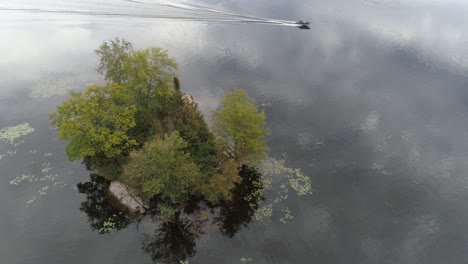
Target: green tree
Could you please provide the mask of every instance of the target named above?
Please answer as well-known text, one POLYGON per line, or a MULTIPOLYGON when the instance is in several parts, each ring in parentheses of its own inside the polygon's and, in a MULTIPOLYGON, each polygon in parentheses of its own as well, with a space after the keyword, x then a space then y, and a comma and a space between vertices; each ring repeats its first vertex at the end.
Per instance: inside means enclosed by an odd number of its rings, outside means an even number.
POLYGON ((100 58, 100 65, 98 69, 99 73, 104 74, 106 80, 123 85, 132 91, 135 97, 135 101, 139 109, 148 110, 165 110, 169 105, 174 96, 175 86, 174 77, 176 77, 177 64, 175 60, 169 57, 167 51, 159 48, 152 48, 134 51, 133 47, 131 43, 123 39, 116 38, 115 40, 111 40, 110 43, 104 42, 96 52, 100 58))
POLYGON ((169 57, 167 51, 157 48, 151 48, 132 52, 125 62, 126 85, 134 92, 139 106, 143 109, 159 110, 160 111, 170 106, 171 101, 173 101, 175 95, 174 78, 176 75, 177 65, 175 60, 169 57))
POLYGON ((99 73, 104 75, 104 76, 107 81, 119 84, 124 84, 128 78, 125 67, 125 63, 133 52, 133 45, 129 42, 124 39, 116 38, 114 40, 110 40, 110 43, 104 42, 95 52, 100 58, 100 64, 98 70, 99 73))
POLYGON ((259 111, 254 99, 249 99, 248 95, 245 90, 240 89, 236 89, 224 97, 221 102, 221 108, 215 111, 214 131, 218 137, 222 139, 227 147, 227 152, 236 160, 238 164, 249 163, 255 165, 262 161, 265 157, 267 149, 265 138, 269 131, 265 127, 266 123, 265 118, 265 112, 259 111))
POLYGON ((187 148, 187 144, 176 132, 161 138, 156 137, 145 144, 141 150, 131 152, 127 165, 124 166, 123 180, 138 191, 141 195, 143 199, 148 200, 157 195, 164 203, 176 203, 185 202, 193 191, 197 176, 199 175, 199 169, 197 165, 191 161, 190 156, 185 150, 187 148))
POLYGON ((98 155, 102 155, 108 158, 113 158, 136 146, 138 143, 127 135, 127 131, 136 125, 134 117, 136 110, 132 103, 132 99, 127 90, 116 84, 108 84, 105 86, 90 86, 84 93, 74 92, 71 93, 72 97, 57 108, 57 112, 50 114, 51 124, 57 126, 60 137, 60 139, 69 141, 66 149, 68 157, 72 160, 77 160, 87 157, 92 157, 98 155))
POLYGON ((231 159, 225 161, 216 173, 210 174, 201 178, 200 184, 197 185, 197 190, 203 195, 205 199, 213 204, 216 204, 222 200, 227 201, 232 199, 231 190, 242 180, 238 173, 238 164, 231 159))
POLYGON ((204 117, 198 110, 196 104, 186 104, 182 98, 181 106, 174 118, 174 130, 178 131, 180 135, 188 144, 187 150, 191 155, 192 160, 198 164, 203 172, 206 173, 219 165, 217 159, 216 160, 217 149, 215 145, 215 138, 205 121, 204 117))

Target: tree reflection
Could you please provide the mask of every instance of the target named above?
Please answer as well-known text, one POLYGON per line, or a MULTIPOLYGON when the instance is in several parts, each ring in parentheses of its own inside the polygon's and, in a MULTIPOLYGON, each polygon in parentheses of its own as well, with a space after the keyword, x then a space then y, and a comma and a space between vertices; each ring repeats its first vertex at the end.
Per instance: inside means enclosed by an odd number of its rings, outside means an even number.
MULTIPOLYGON (((222 234, 231 238, 237 233, 253 221, 254 214, 258 208, 258 203, 264 199, 263 194, 262 176, 256 169, 243 165, 239 170, 242 181, 236 185, 232 192, 232 200, 223 202, 215 206, 210 206, 202 199, 194 197, 178 210, 174 218, 168 221, 158 221, 158 226, 152 235, 145 234, 142 239, 142 249, 149 254, 155 263, 172 263, 179 264, 196 255, 196 240, 208 231, 219 229, 222 234)), ((106 233, 113 229, 119 230, 125 228, 132 222, 132 218, 125 209, 120 209, 111 201, 106 193, 109 183, 106 179, 91 173, 89 182, 81 183, 77 185, 79 192, 86 195, 86 200, 81 203, 80 210, 87 214, 91 228, 101 233, 106 233)), ((158 217, 157 202, 144 215, 158 217)))
POLYGON ((112 229, 120 230, 126 228, 132 221, 127 212, 118 208, 113 204, 111 202, 106 194, 106 189, 110 183, 106 179, 91 173, 89 182, 81 183, 77 184, 78 191, 86 195, 86 200, 81 203, 80 210, 88 215, 88 221, 92 230, 96 230, 104 234, 112 229))
POLYGON ((233 199, 229 202, 225 202, 209 209, 204 202, 196 199, 189 201, 183 210, 179 210, 174 218, 170 221, 161 221, 158 228, 155 230, 153 235, 144 235, 142 242, 144 251, 150 255, 154 263, 170 263, 179 264, 188 259, 196 254, 196 240, 207 231, 211 227, 218 225, 222 234, 227 236, 232 237, 251 222, 258 206, 258 202, 263 199, 262 193, 261 174, 255 169, 243 165, 239 170, 239 174, 242 178, 241 182, 237 184, 232 194, 233 199), (207 212, 211 210, 211 214, 207 212))
POLYGON ((142 242, 143 246, 142 247, 145 252, 150 254, 153 261, 156 263, 180 264, 182 262, 195 255, 196 251, 196 240, 202 233, 202 222, 198 221, 192 221, 185 217, 181 217, 179 211, 172 221, 161 222, 159 228, 155 230, 154 235, 144 235, 142 242))
POLYGON ((232 237, 251 222, 256 210, 258 209, 258 203, 264 199, 262 191, 263 185, 261 181, 261 174, 254 168, 243 165, 239 170, 239 174, 243 180, 232 190, 232 201, 223 202, 220 207, 220 212, 217 220, 220 222, 220 230, 223 235, 230 237, 232 237))

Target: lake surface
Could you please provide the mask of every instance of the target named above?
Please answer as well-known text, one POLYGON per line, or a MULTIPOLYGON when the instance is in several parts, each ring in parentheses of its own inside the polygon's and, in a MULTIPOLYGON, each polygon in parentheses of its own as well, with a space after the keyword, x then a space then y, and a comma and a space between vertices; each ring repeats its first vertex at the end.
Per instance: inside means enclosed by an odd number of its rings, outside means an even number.
MULTIPOLYGON (((208 119, 222 96, 235 87, 245 88, 268 115, 270 157, 287 160, 290 167, 299 168, 312 180, 313 194, 301 196, 290 193, 289 198, 281 203, 271 217, 258 222, 254 219, 230 238, 214 227, 187 243, 182 237, 178 245, 192 255, 190 263, 464 263, 468 260, 468 60, 468 4, 461 0, 360 0, 292 0, 226 1, 209 0, 191 3, 236 13, 296 21, 300 19, 311 21, 311 30, 302 30, 292 27, 248 23, 191 21, 115 17, 107 18, 61 14, 0 13, 0 128, 29 123, 29 132, 14 141, 0 140, 0 262, 23 264, 78 263, 153 263, 151 253, 141 249, 145 235, 157 236, 160 225, 150 220, 126 225, 122 230, 101 234, 92 228, 89 216, 81 209, 88 196, 78 191, 77 184, 90 181, 90 174, 80 162, 69 162, 65 154, 66 143, 57 139, 57 132, 48 124, 48 113, 67 98, 67 89, 83 90, 90 83, 103 83, 96 71, 98 61, 93 51, 104 41, 119 36, 133 42, 137 49, 160 45, 178 60, 182 90, 191 93, 208 119), (284 223, 279 218, 286 207, 294 218, 284 223)), ((24 5, 55 7, 53 1, 22 1, 24 5)), ((120 12, 114 1, 109 12, 120 12)), ((168 254, 176 254, 180 249, 166 249, 168 254)), ((105 8, 109 1, 94 1, 105 8)), ((265 203, 274 196, 269 193, 265 203)))

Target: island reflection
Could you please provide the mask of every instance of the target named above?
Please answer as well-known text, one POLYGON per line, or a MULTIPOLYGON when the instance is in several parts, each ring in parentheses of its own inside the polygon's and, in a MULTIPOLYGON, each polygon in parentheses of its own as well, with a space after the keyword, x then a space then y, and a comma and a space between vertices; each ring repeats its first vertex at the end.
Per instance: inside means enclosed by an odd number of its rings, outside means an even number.
POLYGON ((196 240, 210 231, 217 230, 223 235, 231 238, 250 223, 251 223, 260 201, 264 200, 262 189, 261 174, 257 169, 243 165, 238 170, 241 180, 232 191, 232 198, 230 202, 224 201, 217 205, 213 205, 196 197, 192 197, 185 206, 178 209, 174 217, 169 220, 161 220, 158 214, 157 201, 153 202, 150 208, 142 215, 133 214, 118 205, 108 193, 109 180, 92 173, 88 182, 77 184, 78 191, 86 196, 86 200, 81 203, 80 211, 84 212, 87 216, 91 229, 103 234, 108 233, 112 230, 123 230, 133 223, 136 230, 140 221, 147 217, 151 219, 155 226, 153 234, 143 234, 142 239, 142 250, 150 255, 154 263, 182 263, 196 254, 196 240))
POLYGON ((112 229, 119 230, 126 228, 129 224, 133 222, 128 213, 123 209, 118 207, 113 204, 106 194, 106 191, 109 183, 106 179, 95 174, 91 174, 88 182, 77 184, 78 192, 86 195, 86 200, 81 203, 80 210, 88 216, 88 222, 92 230, 95 230, 101 233, 106 233, 112 229))

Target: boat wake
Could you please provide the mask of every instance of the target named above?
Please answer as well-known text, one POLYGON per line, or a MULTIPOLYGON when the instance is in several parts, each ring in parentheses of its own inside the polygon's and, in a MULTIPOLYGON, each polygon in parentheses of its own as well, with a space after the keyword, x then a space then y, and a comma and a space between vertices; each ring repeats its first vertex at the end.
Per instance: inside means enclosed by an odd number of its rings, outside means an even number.
POLYGON ((34 7, 29 4, 23 5, 15 3, 15 6, 0 6, 0 13, 19 14, 25 14, 34 15, 34 18, 30 16, 13 17, 13 19, 26 19, 30 18, 37 19, 43 18, 48 20, 59 19, 70 18, 70 16, 77 16, 82 19, 104 19, 127 18, 154 19, 164 19, 190 21, 232 23, 248 23, 298 27, 302 29, 308 29, 308 22, 283 20, 244 15, 213 9, 208 7, 177 3, 157 2, 149 0, 135 0, 103 1, 97 2, 89 1, 71 2, 65 2, 61 1, 46 5, 36 4, 34 7))

